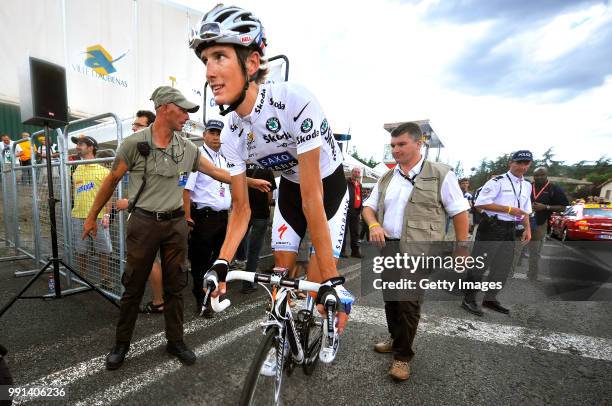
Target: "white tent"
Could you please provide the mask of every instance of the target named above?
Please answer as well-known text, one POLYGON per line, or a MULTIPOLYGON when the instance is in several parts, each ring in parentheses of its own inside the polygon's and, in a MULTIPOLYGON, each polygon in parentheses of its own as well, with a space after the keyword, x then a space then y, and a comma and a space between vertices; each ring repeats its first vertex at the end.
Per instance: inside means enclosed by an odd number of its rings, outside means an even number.
POLYGON ((367 183, 376 182, 381 175, 373 169, 364 164, 353 157, 349 155, 345 154, 344 156, 343 165, 344 170, 348 177, 351 171, 354 167, 358 167, 361 169, 362 177, 362 183, 367 183))

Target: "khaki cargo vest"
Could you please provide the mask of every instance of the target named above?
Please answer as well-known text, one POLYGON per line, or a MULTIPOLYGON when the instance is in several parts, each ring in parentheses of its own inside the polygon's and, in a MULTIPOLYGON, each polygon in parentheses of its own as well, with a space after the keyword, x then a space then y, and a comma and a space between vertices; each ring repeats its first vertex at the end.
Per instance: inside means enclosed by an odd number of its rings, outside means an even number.
MULTIPOLYGON (((421 173, 416 177, 414 186, 405 209, 402 228, 401 241, 407 242, 412 241, 444 241, 447 215, 441 200, 441 187, 446 174, 451 170, 450 166, 439 163, 424 161, 421 173)), ((383 225, 385 210, 384 205, 387 188, 392 178, 394 170, 390 170, 379 180, 379 196, 377 208, 377 221, 383 225)))

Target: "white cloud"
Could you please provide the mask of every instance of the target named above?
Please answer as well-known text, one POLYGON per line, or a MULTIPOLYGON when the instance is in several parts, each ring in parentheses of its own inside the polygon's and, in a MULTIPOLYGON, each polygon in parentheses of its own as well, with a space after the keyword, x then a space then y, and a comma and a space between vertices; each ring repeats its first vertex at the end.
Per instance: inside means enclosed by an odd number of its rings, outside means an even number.
MULTIPOLYGON (((302 83, 317 95, 336 132, 346 132, 350 126, 355 146, 361 155, 381 160, 384 144, 390 138, 382 128, 384 123, 428 118, 447 146, 445 154, 453 163, 460 159, 465 169, 476 165, 480 159, 493 157, 521 148, 531 149, 537 156, 553 145, 559 158, 571 162, 596 159, 612 150, 612 120, 608 111, 612 94, 612 80, 608 79, 603 86, 583 93, 578 97, 564 102, 552 102, 551 94, 544 94, 523 99, 495 96, 475 96, 462 94, 444 80, 444 70, 467 45, 488 34, 491 27, 491 22, 463 25, 427 21, 423 18, 427 3, 405 4, 395 1, 359 2, 359 1, 308 1, 306 2, 256 1, 235 1, 238 5, 253 11, 265 25, 269 40, 268 56, 280 53, 287 55, 290 61, 290 80, 302 83)), ((596 6, 586 10, 560 16, 534 32, 526 32, 503 44, 504 47, 521 48, 526 56, 534 60, 551 60, 577 47, 604 22, 610 22, 610 7, 596 6)), ((183 4, 206 11, 217 3, 182 0, 183 4)))

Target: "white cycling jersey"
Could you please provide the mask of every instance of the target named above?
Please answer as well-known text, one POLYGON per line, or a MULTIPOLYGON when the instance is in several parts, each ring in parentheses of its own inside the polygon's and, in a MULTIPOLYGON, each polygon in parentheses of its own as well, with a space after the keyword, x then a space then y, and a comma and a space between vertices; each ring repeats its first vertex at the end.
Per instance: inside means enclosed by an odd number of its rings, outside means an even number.
POLYGON ((254 108, 248 116, 240 117, 236 112, 232 112, 221 134, 222 152, 227 161, 229 173, 234 176, 245 172, 247 162, 281 172, 283 177, 295 183, 299 183, 298 155, 320 147, 320 165, 321 177, 324 178, 333 173, 342 162, 343 158, 330 126, 316 98, 306 89, 298 85, 283 82, 260 85, 259 91, 254 108))

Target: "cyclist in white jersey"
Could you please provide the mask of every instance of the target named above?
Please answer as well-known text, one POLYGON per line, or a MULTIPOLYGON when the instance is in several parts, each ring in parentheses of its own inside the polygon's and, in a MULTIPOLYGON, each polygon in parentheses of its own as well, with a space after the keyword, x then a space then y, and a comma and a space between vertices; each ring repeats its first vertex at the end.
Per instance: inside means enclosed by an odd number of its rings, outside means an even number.
MULTIPOLYGON (((250 211, 246 181, 246 166, 247 162, 281 172, 278 201, 274 213, 272 242, 276 266, 291 269, 295 263, 300 241, 304 236, 307 224, 310 231, 315 259, 309 262, 308 280, 325 284, 316 296, 320 312, 326 296, 331 294, 339 298, 338 331, 343 332, 354 297, 342 286, 343 280, 338 274, 336 266, 342 245, 348 204, 348 194, 342 166, 342 155, 329 124, 316 98, 304 88, 289 83, 262 84, 268 71, 264 51, 267 41, 262 23, 249 12, 238 7, 216 5, 191 32, 190 46, 206 66, 206 78, 223 116, 229 113, 228 122, 222 133, 222 151, 227 161, 231 179, 233 209, 228 224, 228 231, 218 259, 212 268, 224 282, 231 261, 247 229, 250 211)), ((225 293, 225 283, 221 282, 213 297, 225 293)))

